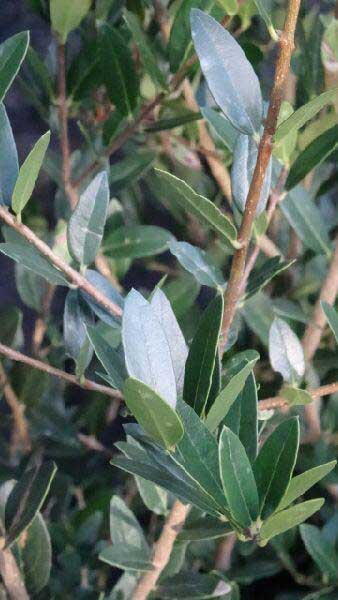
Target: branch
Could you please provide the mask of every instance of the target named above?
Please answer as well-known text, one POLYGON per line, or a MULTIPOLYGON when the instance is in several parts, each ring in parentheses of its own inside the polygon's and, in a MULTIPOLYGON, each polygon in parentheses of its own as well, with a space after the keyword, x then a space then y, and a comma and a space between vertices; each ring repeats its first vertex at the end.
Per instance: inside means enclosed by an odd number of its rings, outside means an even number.
POLYGON ((14 451, 17 447, 21 447, 24 452, 29 450, 31 446, 28 425, 24 415, 25 406, 20 402, 7 377, 5 370, 1 362, 0 363, 0 388, 2 388, 5 399, 11 410, 14 424, 14 428, 12 440, 14 451))
POLYGON ((121 399, 122 395, 119 391, 107 386, 102 385, 87 379, 80 380, 74 375, 65 372, 39 360, 30 357, 12 349, 6 345, 0 344, 0 354, 14 361, 21 362, 41 371, 45 372, 51 376, 55 376, 68 382, 74 385, 76 385, 84 389, 101 393, 113 398, 121 399))
POLYGON ((22 576, 11 550, 7 548, 7 549, 0 550, 0 574, 7 592, 10 600, 29 600, 29 596, 26 589, 22 576))
POLYGON ((241 246, 235 253, 233 258, 229 281, 225 295, 225 305, 221 336, 221 345, 225 346, 230 328, 234 317, 241 294, 241 286, 244 274, 247 253, 257 206, 259 201, 266 171, 271 157, 273 145, 273 139, 276 129, 278 117, 288 74, 292 52, 294 47, 294 36, 300 4, 300 0, 290 0, 288 7, 284 29, 279 38, 279 52, 277 60, 274 81, 270 99, 269 107, 263 134, 259 145, 256 165, 249 190, 242 221, 238 236, 238 240, 241 246))
POLYGON ((18 222, 14 216, 12 216, 6 207, 0 205, 0 219, 22 236, 30 243, 57 268, 64 273, 70 282, 87 293, 97 302, 113 315, 122 316, 122 311, 120 307, 109 299, 92 285, 86 278, 70 266, 61 258, 54 253, 47 244, 38 238, 32 230, 23 224, 18 222))

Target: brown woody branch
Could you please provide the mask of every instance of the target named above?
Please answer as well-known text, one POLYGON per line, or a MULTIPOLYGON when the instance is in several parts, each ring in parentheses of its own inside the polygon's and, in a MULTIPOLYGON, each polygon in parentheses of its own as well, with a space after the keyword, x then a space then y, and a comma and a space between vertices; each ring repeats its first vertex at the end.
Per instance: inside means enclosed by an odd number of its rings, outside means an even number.
POLYGON ((25 452, 29 450, 31 446, 28 425, 24 415, 25 407, 19 400, 7 377, 6 371, 0 361, 0 390, 2 390, 7 403, 11 410, 13 419, 14 427, 12 438, 12 446, 13 452, 18 446, 25 452))
POLYGON ((0 550, 0 574, 7 593, 10 600, 29 600, 29 596, 26 589, 21 572, 13 555, 11 550, 9 548, 0 550))

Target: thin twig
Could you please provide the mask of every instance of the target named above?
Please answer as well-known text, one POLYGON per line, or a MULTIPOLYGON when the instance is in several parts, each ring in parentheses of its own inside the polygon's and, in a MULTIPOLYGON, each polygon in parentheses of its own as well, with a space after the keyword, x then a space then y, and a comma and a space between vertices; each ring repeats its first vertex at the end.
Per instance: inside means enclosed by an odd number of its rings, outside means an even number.
POLYGON ((31 447, 28 424, 24 415, 25 407, 19 400, 9 381, 5 369, 0 361, 0 387, 2 390, 7 403, 11 409, 14 425, 14 429, 12 439, 12 446, 14 451, 19 446, 23 452, 28 451, 31 447))
POLYGON ((14 361, 21 362, 41 371, 45 372, 51 376, 55 376, 68 382, 84 389, 101 393, 113 398, 118 398, 119 400, 122 396, 119 391, 107 386, 102 385, 88 379, 83 379, 79 380, 75 376, 34 358, 28 356, 12 349, 6 345, 0 344, 0 354, 14 361))
POLYGON ((53 252, 47 244, 38 238, 34 232, 24 224, 18 222, 14 216, 10 213, 6 207, 0 205, 0 219, 22 236, 30 243, 57 268, 64 273, 70 282, 87 293, 97 302, 113 315, 122 316, 122 311, 120 307, 109 299, 92 285, 86 278, 70 266, 60 257, 53 252))
POLYGON ((225 305, 221 336, 221 346, 225 346, 230 328, 234 317, 241 294, 241 283, 243 278, 248 248, 250 242, 253 223, 263 184, 266 171, 271 157, 273 145, 273 137, 275 133, 281 104, 290 64, 291 57, 294 47, 294 36, 300 4, 300 0, 290 0, 288 6, 284 29, 279 38, 279 49, 273 86, 270 98, 270 102, 263 134, 259 145, 256 165, 250 186, 242 221, 238 236, 238 241, 241 247, 234 253, 229 281, 225 295, 225 305))
POLYGON ((7 549, 0 550, 0 574, 10 600, 29 600, 29 596, 26 589, 21 573, 11 550, 7 548, 7 549))

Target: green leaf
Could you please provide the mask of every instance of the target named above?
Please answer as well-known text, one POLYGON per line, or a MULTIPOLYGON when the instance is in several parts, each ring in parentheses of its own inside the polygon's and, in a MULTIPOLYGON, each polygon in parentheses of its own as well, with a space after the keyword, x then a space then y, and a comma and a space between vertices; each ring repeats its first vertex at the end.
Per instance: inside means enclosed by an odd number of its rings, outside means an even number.
POLYGON ((297 336, 286 322, 281 319, 276 317, 271 326, 269 334, 269 356, 271 365, 273 369, 281 374, 286 382, 292 383, 303 378, 305 371, 305 361, 303 348, 297 336))
POLYGON ((157 61, 149 42, 140 25, 138 18, 130 11, 126 10, 124 16, 128 26, 132 34, 134 41, 137 46, 140 53, 142 62, 145 69, 149 74, 154 83, 164 89, 167 87, 166 82, 166 78, 158 66, 157 61))
POLYGON ((4 41, 0 46, 0 102, 2 102, 7 92, 19 70, 24 59, 29 45, 29 31, 21 32, 4 41))
POLYGON ((311 403, 313 399, 310 393, 305 390, 297 388, 292 386, 283 387, 279 395, 284 398, 288 402, 289 406, 298 406, 305 405, 311 403))
POLYGON ((83 19, 89 11, 91 6, 91 0, 72 0, 70 3, 69 0, 50 0, 50 15, 52 28, 58 35, 62 44, 64 45, 70 32, 78 27, 83 19))
POLYGON ((106 172, 103 171, 97 175, 81 195, 78 203, 69 221, 67 233, 68 245, 69 250, 73 258, 81 265, 88 266, 94 261, 102 240, 107 214, 109 199, 109 188, 106 172))
POLYGON ((184 114, 179 116, 165 119, 160 119, 151 124, 145 128, 145 131, 150 132, 154 132, 168 130, 183 126, 184 125, 201 119, 202 117, 201 113, 197 113, 192 111, 185 111, 184 114))
POLYGON ((40 466, 25 471, 20 480, 16 483, 7 500, 5 510, 6 546, 10 546, 27 528, 32 522, 37 513, 40 509, 49 491, 51 483, 55 475, 57 469, 54 462, 48 461, 40 466))
POLYGON ((45 280, 35 273, 27 269, 20 263, 16 263, 15 268, 15 279, 17 290, 22 301, 28 306, 37 312, 40 312, 43 300, 47 290, 47 286, 45 280))
POLYGON ((282 272, 290 267, 295 261, 293 260, 284 262, 281 256, 275 256, 264 261, 260 268, 254 270, 250 275, 247 284, 244 299, 247 300, 255 294, 260 291, 275 277, 282 272))
POLYGON ((256 484, 250 462, 243 446, 239 439, 228 427, 224 427, 221 434, 219 442, 219 450, 220 472, 223 487, 231 513, 236 522, 244 528, 249 527, 257 519, 259 511, 259 502, 256 484))
POLYGON ((150 559, 147 560, 144 555, 144 551, 124 543, 123 546, 109 546, 99 553, 99 558, 100 560, 112 566, 129 571, 138 571, 142 572, 146 571, 150 571, 154 569, 150 559))
POLYGON ((181 420, 175 411, 170 407, 168 403, 164 400, 154 391, 142 382, 132 378, 128 378, 124 385, 124 395, 126 403, 128 407, 144 430, 157 442, 162 445, 167 449, 172 449, 182 437, 184 432, 181 420))
POLYGON ((300 527, 300 533, 306 549, 324 575, 328 576, 329 581, 337 581, 338 575, 337 571, 338 557, 333 546, 327 541, 318 528, 312 525, 302 524, 300 527))
POLYGON ((127 375, 123 358, 118 351, 113 349, 99 332, 96 327, 90 326, 86 327, 89 339, 94 349, 96 355, 98 359, 103 366, 109 377, 112 386, 121 390, 127 375))
POLYGON ((167 500, 167 492, 160 487, 156 485, 152 482, 145 479, 141 477, 136 476, 135 479, 139 493, 146 507, 152 512, 158 515, 166 515, 168 511, 167 500))
POLYGON ((256 6, 258 10, 260 15, 264 21, 269 32, 271 36, 274 41, 278 41, 278 35, 273 25, 272 18, 272 14, 274 6, 272 0, 254 0, 256 6))
POLYGON ((203 116, 211 127, 214 132, 217 136, 230 151, 233 152, 236 142, 237 138, 239 134, 237 129, 235 129, 228 119, 226 119, 223 115, 219 113, 214 109, 207 107, 203 107, 201 110, 203 116))
POLYGON ((334 308, 329 304, 327 302, 321 301, 321 305, 322 309, 325 314, 326 317, 329 325, 334 335, 336 341, 338 344, 338 315, 334 308))
POLYGON ((162 170, 156 169, 156 173, 163 178, 167 186, 171 188, 176 194, 176 199, 179 205, 187 212, 194 215, 202 224, 212 228, 221 237, 222 241, 228 246, 229 242, 232 247, 237 247, 237 231, 235 227, 228 217, 214 204, 206 198, 198 194, 185 182, 171 174, 162 170))
POLYGON ((233 403, 241 392, 257 360, 256 358, 243 366, 238 373, 233 376, 225 387, 217 397, 209 411, 206 420, 206 425, 211 432, 213 432, 226 416, 233 403))
POLYGON ((301 154, 297 158, 292 165, 285 185, 286 189, 289 190, 296 186, 316 166, 322 163, 338 146, 338 125, 335 126, 327 130, 309 144, 301 154))
MULTIPOLYGON (((233 154, 233 161, 231 171, 231 184, 233 200, 241 213, 244 213, 247 199, 258 156, 258 147, 256 141, 250 136, 240 133, 237 138, 233 154)), ((255 215, 258 217, 264 210, 266 206, 270 191, 271 181, 272 161, 270 160, 265 174, 264 181, 261 192, 255 215)))
POLYGON ((288 487, 278 507, 278 511, 285 508, 323 478, 336 466, 337 462, 336 460, 320 465, 306 471, 292 478, 288 487))
POLYGON ((156 156, 154 152, 149 150, 140 152, 137 148, 137 151, 128 154, 119 161, 113 164, 110 169, 109 182, 113 193, 116 194, 121 190, 130 186, 134 183, 149 170, 156 156))
POLYGON ((170 252, 174 255, 183 267, 188 271, 193 274, 196 279, 200 284, 219 289, 225 287, 225 281, 219 268, 211 259, 205 251, 186 242, 181 242, 171 241, 169 245, 170 252))
POLYGON ((184 384, 183 397, 186 403, 193 407, 197 414, 202 415, 204 411, 210 389, 215 362, 216 353, 223 314, 223 296, 219 294, 214 299, 208 306, 201 319, 197 330, 190 347, 186 363, 184 384))
POLYGON ((26 587, 28 592, 33 595, 38 594, 48 583, 50 575, 52 559, 52 550, 50 536, 44 520, 40 513, 37 513, 27 531, 27 535, 25 539, 23 547, 21 547, 21 559, 23 566, 26 587))
POLYGON ((324 499, 320 498, 307 501, 296 505, 290 508, 273 515, 263 523, 260 532, 260 536, 263 543, 266 543, 269 539, 286 531, 291 528, 300 524, 310 517, 322 507, 324 503, 324 499))
POLYGON ((211 9, 214 3, 214 0, 183 0, 178 7, 171 29, 168 47, 170 66, 171 72, 175 73, 179 68, 181 64, 188 56, 192 48, 191 32, 189 19, 191 10, 193 8, 199 8, 207 11, 211 9))
POLYGON ((274 137, 275 143, 280 143, 283 138, 289 134, 292 130, 295 131, 299 130, 305 123, 311 119, 326 105, 334 101, 338 93, 338 88, 337 87, 328 90, 319 95, 292 113, 292 115, 282 122, 279 126, 274 137))
MULTIPOLYGON (((116 288, 99 272, 91 269, 87 269, 85 275, 86 279, 95 287, 103 293, 106 297, 114 302, 122 309, 124 305, 124 299, 116 288)), ((99 318, 101 320, 112 327, 116 327, 120 328, 121 319, 113 315, 102 307, 101 305, 94 301, 90 295, 81 291, 82 296, 90 307, 99 318)))
POLYGON ((299 441, 299 426, 298 417, 293 417, 278 425, 273 432, 264 443, 254 463, 253 468, 260 500, 260 510, 261 518, 265 519, 276 510, 289 485, 297 456, 299 441))
POLYGON ((100 56, 102 73, 109 98, 123 116, 131 116, 136 106, 138 99, 139 82, 135 70, 131 53, 123 38, 116 28, 104 24, 101 29, 100 46, 100 56))
POLYGON ((279 205, 282 212, 288 221, 290 225, 296 232, 307 248, 311 249, 314 253, 331 255, 331 244, 328 233, 328 229, 321 216, 320 212, 310 196, 303 186, 299 185, 289 192, 285 199, 279 205))
POLYGON ((59 285, 68 286, 68 282, 62 272, 49 263, 32 245, 27 242, 19 240, 19 243, 15 243, 9 242, 0 244, 0 252, 1 252, 10 258, 19 263, 24 267, 34 272, 44 278, 52 284, 55 285, 59 285))
POLYGON ((123 226, 118 228, 105 238, 103 250, 105 254, 112 257, 113 259, 126 258, 132 259, 155 255, 165 252, 168 248, 168 243, 176 238, 168 231, 160 227, 148 225, 133 225, 131 226, 123 226))
POLYGON ((186 600, 198 600, 225 597, 231 592, 231 585, 215 574, 208 574, 194 573, 190 571, 188 572, 182 572, 164 581, 158 588, 159 597, 164 600, 175 600, 178 598, 183 598, 186 600))
POLYGON ((241 311, 242 314, 248 326, 259 338, 266 347, 268 345, 269 331, 274 317, 272 301, 264 292, 259 292, 253 297, 246 301, 241 311))
POLYGON ((14 188, 19 172, 19 168, 17 150, 10 123, 4 105, 0 103, 0 203, 11 207, 11 201, 14 188))
POLYGON ((143 552, 143 558, 148 559, 150 556, 150 550, 142 529, 131 509, 126 504, 123 499, 116 495, 114 495, 111 500, 110 505, 110 530, 111 540, 114 545, 121 547, 128 545, 143 552))
MULTIPOLYGON (((94 322, 93 314, 81 298, 78 291, 70 289, 67 294, 64 311, 63 326, 63 331, 65 347, 65 351, 77 364, 79 360, 84 371, 90 362, 93 354, 93 349, 88 343, 86 325, 94 322)), ((84 373, 77 373, 79 377, 84 373)))
POLYGON ((233 530, 229 523, 220 521, 220 519, 205 516, 201 518, 190 522, 185 525, 183 530, 179 534, 177 538, 177 542, 198 541, 221 538, 233 532, 233 530))
POLYGON ((18 178, 14 188, 12 200, 12 209, 16 214, 20 214, 32 195, 38 175, 42 165, 50 140, 50 130, 38 140, 20 168, 18 178))
POLYGON ((171 351, 165 331, 152 306, 136 290, 132 290, 126 298, 122 321, 122 337, 126 366, 129 375, 138 379, 148 385, 164 399, 171 407, 175 408, 177 397, 177 389, 171 351))
POLYGON ((192 35, 196 51, 200 61, 202 70, 215 101, 235 128, 248 135, 260 132, 263 114, 262 96, 258 79, 252 67, 239 44, 216 20, 197 9, 192 9, 191 14, 191 23, 192 35))

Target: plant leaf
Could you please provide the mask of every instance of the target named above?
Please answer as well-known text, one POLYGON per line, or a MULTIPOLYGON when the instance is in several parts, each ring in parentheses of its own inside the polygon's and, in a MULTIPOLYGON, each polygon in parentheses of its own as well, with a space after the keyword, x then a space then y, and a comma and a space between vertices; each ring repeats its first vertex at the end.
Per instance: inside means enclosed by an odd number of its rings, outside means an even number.
POLYGON ((187 523, 177 537, 177 542, 194 541, 199 541, 223 537, 233 532, 233 530, 229 523, 220 521, 221 520, 211 517, 203 517, 201 518, 187 523))
POLYGON ((168 499, 168 495, 166 491, 152 482, 147 480, 142 477, 135 476, 135 479, 139 493, 146 507, 152 512, 158 515, 166 515, 168 511, 167 501, 168 499))
POLYGON ((97 175, 81 195, 78 203, 69 221, 67 232, 68 246, 71 256, 81 265, 88 266, 94 261, 102 240, 107 214, 109 199, 109 189, 107 175, 104 171, 97 175))
POLYGON ((118 228, 105 238, 103 252, 114 259, 125 258, 131 259, 154 255, 162 253, 168 250, 168 243, 176 238, 168 231, 160 227, 148 225, 133 225, 131 226, 123 226, 118 228))
POLYGON ((225 281, 219 268, 212 261, 206 252, 186 242, 181 242, 171 241, 169 245, 170 252, 174 255, 183 267, 188 271, 193 274, 196 279, 200 284, 219 289, 225 287, 225 281))
POLYGON ((273 432, 264 443, 254 463, 253 468, 260 500, 260 511, 262 519, 266 519, 270 515, 276 510, 289 485, 297 456, 299 441, 299 426, 298 417, 293 417, 278 425, 273 432))
POLYGON ((4 41, 0 46, 0 102, 2 102, 7 92, 19 70, 28 49, 30 36, 28 31, 24 31, 13 36, 4 41))
POLYGON ((295 262, 294 260, 288 261, 283 261, 281 256, 275 256, 266 260, 259 269, 254 270, 250 275, 246 287, 244 299, 245 301, 263 289, 263 287, 279 274, 290 267, 295 262))
POLYGON ((40 509, 49 491, 50 486, 57 469, 54 461, 48 461, 40 466, 25 471, 20 480, 16 483, 7 500, 5 510, 6 546, 13 544, 21 534, 32 522, 37 513, 40 509))
POLYGON ((271 326, 269 334, 269 356, 271 365, 273 369, 281 374, 284 380, 290 383, 294 382, 295 378, 299 380, 304 376, 305 370, 305 361, 303 349, 299 340, 293 331, 287 323, 281 319, 276 317, 271 326))
POLYGON ((272 0, 254 0, 256 6, 258 10, 260 15, 264 21, 269 32, 271 36, 274 41, 278 41, 278 35, 273 25, 272 19, 272 15, 274 6, 272 0))
POLYGON ((286 531, 291 528, 296 526, 305 521, 321 508, 324 503, 324 499, 320 498, 307 501, 296 505, 290 508, 273 515, 266 521, 263 524, 260 531, 261 540, 266 543, 269 539, 286 531))
POLYGON ((111 385, 117 389, 121 390, 125 380, 127 378, 127 374, 124 361, 119 352, 112 348, 102 335, 99 332, 96 327, 90 326, 87 325, 86 329, 90 341, 94 349, 96 356, 108 374, 111 385))
POLYGON ((37 178, 43 162, 50 140, 50 130, 38 140, 20 168, 18 178, 15 185, 12 198, 12 209, 17 214, 21 213, 23 209, 29 200, 33 192, 37 178))
POLYGON ((139 571, 141 572, 154 570, 154 568, 150 560, 145 558, 144 551, 124 543, 123 546, 107 546, 99 555, 100 560, 112 566, 129 571, 139 571))
POLYGON ((281 389, 280 395, 288 402, 289 406, 299 406, 311 403, 313 399, 310 393, 305 390, 301 389, 292 386, 288 386, 281 389))
POLYGON ((216 20, 197 9, 192 9, 191 14, 191 21, 192 35, 196 51, 200 61, 202 70, 216 102, 235 128, 248 135, 260 132, 263 114, 262 96, 258 79, 252 67, 239 44, 216 20))
POLYGON ((306 471, 292 478, 288 487, 278 507, 278 511, 285 508, 323 478, 336 466, 337 462, 336 460, 320 465, 306 471))
MULTIPOLYGON (((124 305, 124 299, 121 295, 106 278, 97 271, 88 269, 85 274, 86 279, 109 299, 115 303, 122 309, 124 305)), ((85 292, 81 291, 82 296, 93 311, 101 320, 112 327, 120 327, 121 318, 117 317, 106 310, 99 304, 94 301, 90 295, 85 292)))
POLYGON ((204 312, 190 347, 186 363, 183 395, 184 401, 193 408, 198 415, 202 415, 204 411, 210 389, 215 362, 216 352, 223 314, 223 296, 219 294, 214 299, 208 306, 204 312))
POLYGON ((124 385, 124 395, 126 404, 144 430, 158 443, 168 449, 172 449, 182 437, 184 432, 181 420, 177 414, 166 401, 161 398, 156 392, 139 380, 132 378, 128 378, 124 385))
POLYGON ((177 10, 174 21, 172 25, 169 39, 168 48, 170 67, 171 72, 175 73, 188 55, 191 50, 192 46, 190 23, 189 19, 192 8, 199 8, 206 11, 210 10, 214 3, 214 0, 182 0, 177 10))
POLYGON ((131 53, 123 38, 116 28, 104 24, 101 29, 100 46, 100 56, 102 73, 109 98, 115 104, 122 116, 131 116, 136 106, 138 99, 138 94, 139 82, 134 68, 134 64, 131 53))
POLYGON ((251 465, 244 448, 238 437, 228 428, 224 427, 221 434, 219 442, 219 451, 220 473, 224 491, 233 518, 244 528, 248 527, 258 518, 259 506, 258 493, 251 465))
POLYGON ((38 511, 27 531, 27 536, 24 544, 21 548, 21 556, 26 586, 29 593, 33 595, 39 593, 48 583, 50 575, 52 558, 52 550, 49 532, 43 518, 38 511))
POLYGON ((163 178, 165 182, 176 194, 176 200, 181 207, 189 213, 193 214, 202 224, 210 227, 220 235, 223 242, 237 248, 236 238, 237 240, 237 231, 235 227, 228 217, 220 211, 218 207, 206 198, 198 194, 185 182, 171 174, 162 170, 156 169, 158 176, 163 178))
POLYGON ((1 252, 26 268, 41 276, 54 285, 59 285, 68 286, 68 282, 63 275, 63 273, 56 268, 46 259, 29 243, 22 240, 21 236, 18 236, 21 238, 18 243, 9 242, 0 244, 0 252, 1 252))
MULTIPOLYGON (((231 184, 233 199, 238 209, 243 213, 245 209, 247 199, 250 186, 257 160, 258 148, 254 139, 245 134, 239 134, 236 141, 233 156, 233 161, 231 171, 231 184)), ((265 174, 264 181, 256 211, 256 216, 259 216, 264 210, 266 206, 270 191, 271 181, 272 161, 270 160, 265 174)))
POLYGON ((292 115, 282 122, 277 129, 274 139, 277 144, 281 142, 284 137, 288 135, 292 131, 297 131, 309 120, 313 118, 322 108, 333 101, 337 97, 338 91, 337 87, 328 90, 317 96, 291 114, 292 115))
POLYGON ((320 529, 313 525, 305 524, 300 525, 300 533, 306 549, 324 575, 327 575, 330 581, 337 581, 337 568, 338 556, 335 551, 334 546, 329 543, 321 533, 320 529))
POLYGON ((215 110, 208 107, 204 107, 200 109, 203 117, 209 124, 216 135, 231 152, 233 152, 236 142, 238 135, 239 135, 238 130, 233 127, 229 120, 215 110))
POLYGON ((10 123, 4 105, 0 103, 0 203, 11 207, 11 201, 13 192, 18 175, 19 169, 17 150, 10 123))
POLYGON ((90 362, 93 354, 93 349, 88 343, 86 324, 93 324, 94 320, 92 312, 86 304, 82 305, 78 290, 70 289, 67 294, 64 311, 63 329, 65 348, 66 353, 77 363, 79 359, 84 370, 90 362), (82 355, 80 360, 81 353, 82 355))
POLYGON ((198 600, 214 598, 225 598, 231 591, 231 585, 215 574, 207 574, 187 572, 182 572, 164 581, 159 585, 158 590, 159 597, 164 600, 175 600, 178 598, 183 598, 186 600, 198 600))
POLYGON ((334 308, 329 304, 327 302, 321 301, 321 305, 322 309, 325 314, 326 317, 329 325, 334 335, 336 341, 338 344, 338 315, 334 308))
POLYGON ((50 0, 50 11, 51 23, 53 31, 57 33, 62 44, 65 44, 68 36, 71 31, 77 28, 82 20, 90 10, 91 0, 73 0, 70 2, 67 0, 50 0))
POLYGON ((322 163, 338 146, 338 125, 335 126, 327 130, 309 144, 293 163, 290 170, 285 186, 288 191, 297 185, 316 166, 322 163))
POLYGON ((131 510, 126 504, 123 499, 116 495, 114 495, 110 502, 110 532, 112 544, 122 547, 128 545, 143 551, 145 560, 146 559, 150 558, 150 549, 139 523, 131 510))

